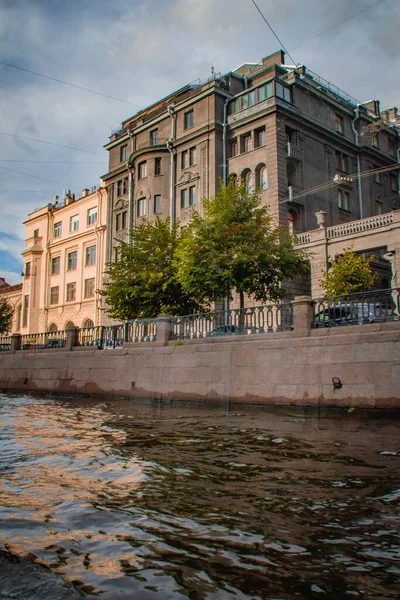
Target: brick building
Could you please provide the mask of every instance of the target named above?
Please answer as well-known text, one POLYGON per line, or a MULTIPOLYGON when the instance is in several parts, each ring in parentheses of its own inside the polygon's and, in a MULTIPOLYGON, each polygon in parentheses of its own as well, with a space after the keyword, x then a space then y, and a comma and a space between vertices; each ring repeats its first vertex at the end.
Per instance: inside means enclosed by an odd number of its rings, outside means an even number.
POLYGON ((112 134, 106 148, 109 152, 109 170, 102 178, 107 188, 108 203, 107 260, 115 259, 116 245, 114 239, 127 239, 129 226, 147 218, 172 216, 184 226, 190 218, 191 210, 202 211, 202 198, 209 198, 217 192, 220 179, 226 181, 229 176, 237 177, 247 182, 249 189, 257 188, 263 201, 269 205, 271 214, 297 233, 318 227, 315 214, 319 210, 327 212, 327 226, 389 212, 399 207, 397 170, 367 175, 371 171, 397 163, 398 149, 398 116, 396 107, 381 112, 377 99, 363 104, 303 66, 296 67, 284 65, 284 53, 280 51, 255 64, 246 64, 225 75, 214 75, 207 81, 187 85, 123 122, 120 130, 112 134))

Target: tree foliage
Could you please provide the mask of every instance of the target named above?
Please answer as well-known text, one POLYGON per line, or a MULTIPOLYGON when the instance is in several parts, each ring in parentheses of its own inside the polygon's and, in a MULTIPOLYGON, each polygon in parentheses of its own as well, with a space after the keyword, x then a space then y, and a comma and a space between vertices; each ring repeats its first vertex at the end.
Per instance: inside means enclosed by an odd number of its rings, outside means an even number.
POLYGON ((298 275, 306 269, 307 262, 300 252, 293 250, 292 239, 287 230, 280 227, 275 227, 266 207, 261 205, 260 199, 257 193, 248 193, 245 186, 236 186, 233 181, 226 186, 221 186, 219 193, 209 200, 203 200, 204 210, 204 218, 195 212, 191 222, 183 234, 177 249, 175 262, 178 278, 187 293, 191 292, 201 301, 217 301, 226 297, 232 299, 234 291, 239 294, 242 307, 244 302, 244 294, 253 295, 257 301, 278 300, 286 294, 280 283, 298 275))
POLYGON ((325 289, 327 296, 338 296, 367 291, 372 289, 377 278, 377 274, 372 272, 371 267, 372 256, 366 259, 361 255, 355 253, 351 247, 344 249, 344 253, 336 257, 329 270, 325 273, 320 282, 325 289))
POLYGON ((10 332, 12 326, 12 322, 14 310, 8 299, 4 296, 0 296, 0 334, 4 334, 10 332))
POLYGON ((112 317, 119 320, 125 320, 139 318, 152 318, 161 313, 178 314, 190 314, 203 308, 193 298, 192 294, 183 290, 181 285, 176 278, 176 268, 173 263, 173 258, 178 242, 178 226, 174 225, 170 230, 170 220, 163 221, 158 218, 153 222, 145 221, 132 230, 132 245, 120 240, 118 261, 106 265, 106 279, 102 293, 108 306, 107 313, 112 317))

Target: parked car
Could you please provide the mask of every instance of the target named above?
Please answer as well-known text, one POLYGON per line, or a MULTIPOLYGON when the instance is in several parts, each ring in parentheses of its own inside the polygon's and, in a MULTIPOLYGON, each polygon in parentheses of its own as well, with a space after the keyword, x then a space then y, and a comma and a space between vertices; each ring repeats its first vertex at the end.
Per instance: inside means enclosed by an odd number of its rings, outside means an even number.
POLYGON ((394 308, 382 308, 377 304, 360 302, 360 303, 338 305, 321 310, 315 315, 314 324, 315 328, 341 326, 379 322, 384 322, 390 320, 395 320, 398 316, 394 308))
POLYGON ((0 351, 7 351, 11 350, 11 345, 12 344, 2 343, 0 345, 0 351))
POLYGON ((89 343, 85 345, 91 346, 95 346, 100 347, 101 345, 103 349, 107 349, 122 348, 123 346, 124 340, 118 337, 115 341, 115 346, 114 344, 114 340, 112 339, 108 339, 108 338, 101 340, 103 339, 98 338, 89 342, 89 343))
POLYGON ((206 333, 206 337, 212 337, 232 335, 250 335, 262 333, 266 333, 264 329, 260 327, 253 327, 230 325, 225 325, 217 327, 211 331, 206 333))
POLYGON ((59 339, 52 339, 48 341, 45 347, 50 348, 61 348, 66 346, 66 340, 61 338, 59 339))

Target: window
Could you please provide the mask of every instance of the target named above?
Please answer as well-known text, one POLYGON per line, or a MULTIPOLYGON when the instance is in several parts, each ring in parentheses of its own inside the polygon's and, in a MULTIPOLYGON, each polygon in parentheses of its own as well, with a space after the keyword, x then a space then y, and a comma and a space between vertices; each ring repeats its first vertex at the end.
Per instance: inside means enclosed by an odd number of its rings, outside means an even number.
POLYGON ((39 236, 39 229, 35 229, 33 235, 34 238, 38 238, 39 236))
POLYGON ((67 270, 73 270, 77 268, 77 251, 73 251, 67 254, 67 270))
POLYGON ((278 82, 275 82, 275 90, 276 96, 288 102, 291 102, 291 94, 289 89, 285 86, 278 82))
POLYGON ((161 158, 157 157, 159 158, 155 158, 154 165, 154 175, 156 176, 161 175, 161 158))
POLYGON ((73 232, 78 231, 79 227, 79 216, 77 215, 70 217, 70 232, 73 232))
POLYGON ((92 207, 94 208, 88 209, 87 216, 87 225, 89 226, 96 223, 97 221, 97 207, 92 207))
POLYGON ((265 145, 266 145, 266 130, 264 126, 263 128, 257 129, 255 132, 255 147, 261 147, 265 145))
POLYGON ((252 146, 251 133, 241 136, 241 151, 242 153, 250 151, 252 148, 252 146))
POLYGON ((25 268, 24 273, 25 271, 25 276, 30 276, 31 274, 31 264, 32 263, 29 262, 25 263, 25 268))
POLYGON ((53 323, 49 326, 48 331, 51 332, 57 332, 58 330, 57 325, 54 323, 53 323))
POLYGON ((122 180, 122 194, 125 195, 128 191, 128 179, 127 177, 122 180))
POLYGON ((341 189, 338 189, 338 207, 343 210, 350 211, 350 196, 349 192, 347 192, 341 189))
MULTIPOLYGON (((382 174, 379 172, 375 172, 374 175, 374 182, 378 184, 382 184, 382 174)), ((374 166, 374 169, 377 169, 380 168, 375 165, 374 166)))
POLYGON ((54 238, 58 238, 61 237, 62 233, 62 222, 56 222, 58 223, 54 223, 54 228, 53 230, 54 238))
POLYGON ((249 104, 249 99, 248 95, 244 95, 243 97, 242 95, 242 110, 244 110, 248 108, 249 104))
POLYGON ((349 159, 348 155, 345 154, 338 151, 335 152, 336 163, 336 167, 337 169, 347 173, 349 172, 349 159))
POLYGON ((55 286, 50 288, 50 304, 58 304, 59 300, 59 286, 55 286))
POLYGON ((189 153, 189 160, 190 166, 196 165, 196 147, 192 147, 194 148, 190 148, 189 153))
POLYGON ((137 213, 138 217, 145 217, 146 215, 146 199, 144 198, 138 200, 137 213))
POLYGON ((92 328, 94 327, 94 323, 92 319, 86 319, 84 322, 82 327, 85 328, 92 328))
POLYGON ((189 206, 188 191, 187 189, 182 189, 181 192, 181 208, 183 209, 188 207, 189 206))
POLYGON ((189 188, 189 205, 192 206, 196 205, 196 188, 197 187, 193 186, 189 188))
POLYGON ((24 295, 23 304, 22 324, 22 327, 26 327, 27 326, 28 318, 29 298, 29 295, 24 295))
POLYGON ((379 148, 379 138, 377 132, 376 134, 372 134, 371 139, 372 146, 379 148))
POLYGON ((123 195, 127 193, 128 189, 128 178, 123 178, 125 179, 119 180, 116 183, 116 195, 117 197, 123 195))
POLYGON ((182 169, 186 169, 189 165, 189 154, 187 150, 186 150, 182 152, 181 165, 182 169))
POLYGON ((238 178, 236 173, 231 173, 228 178, 228 183, 235 187, 237 186, 238 182, 238 178))
POLYGON ((242 177, 242 181, 245 185, 247 193, 251 194, 253 191, 253 176, 251 170, 247 170, 243 172, 242 177))
POLYGON ((249 106, 253 106, 255 104, 256 98, 255 91, 251 91, 248 96, 249 100, 249 106))
POLYGON ((257 182, 256 180, 257 190, 260 191, 264 191, 268 189, 268 181, 267 170, 265 165, 260 165, 257 169, 256 173, 257 177, 256 176, 257 182))
POLYGON ((344 134, 344 121, 343 117, 339 115, 335 115, 335 120, 336 132, 343 134, 344 134))
POLYGON ((188 129, 193 127, 194 125, 194 112, 195 111, 191 110, 185 113, 184 114, 184 129, 188 129))
POLYGON ((118 231, 121 229, 121 213, 117 213, 119 214, 116 214, 116 224, 115 228, 117 232, 118 231))
POLYGON ((89 279, 85 279, 84 286, 84 298, 89 298, 94 297, 95 287, 95 281, 94 277, 89 279))
POLYGON ((85 255, 85 266, 90 266, 95 264, 96 262, 96 246, 91 246, 86 248, 85 255))
POLYGON ((122 193, 122 180, 118 180, 115 185, 116 185, 116 195, 117 197, 121 195, 122 193))
POLYGON ((150 132, 150 145, 152 145, 153 146, 158 144, 158 130, 157 128, 151 131, 150 132))
POLYGON ((395 143, 393 139, 388 138, 388 151, 390 155, 395 156, 395 143))
POLYGON ((76 297, 76 284, 74 281, 73 283, 69 283, 67 284, 66 293, 66 301, 74 301, 76 297))
POLYGON ((291 235, 295 234, 296 226, 297 214, 293 211, 288 211, 287 219, 288 221, 288 228, 291 235))
POLYGON ((54 275, 59 274, 60 272, 60 258, 59 256, 57 257, 53 257, 51 260, 51 274, 54 275))
POLYGON ((154 214, 160 214, 161 212, 161 195, 155 195, 154 198, 154 214))
POLYGON ((231 140, 229 148, 230 148, 230 157, 234 157, 237 156, 238 152, 238 144, 237 139, 233 139, 235 140, 231 140))
POLYGON ((265 100, 266 96, 266 91, 265 86, 261 86, 263 87, 258 88, 258 102, 265 100))
POLYGON ((116 231, 119 231, 127 228, 127 211, 123 211, 125 212, 119 213, 116 216, 116 231))
POLYGON ((383 212, 383 205, 382 201, 378 200, 376 200, 375 203, 375 214, 377 215, 381 215, 383 212))
POLYGON ((128 159, 128 146, 126 145, 122 145, 120 148, 120 162, 125 161, 128 159))
POLYGON ((123 211, 125 212, 122 212, 122 220, 121 227, 122 229, 126 229, 127 227, 127 211, 123 211))
POLYGON ((138 178, 141 179, 146 178, 147 176, 147 162, 145 161, 141 163, 139 163, 138 174, 138 178))
POLYGON ((398 179, 397 177, 392 175, 391 178, 391 189, 392 191, 397 193, 398 191, 398 179))

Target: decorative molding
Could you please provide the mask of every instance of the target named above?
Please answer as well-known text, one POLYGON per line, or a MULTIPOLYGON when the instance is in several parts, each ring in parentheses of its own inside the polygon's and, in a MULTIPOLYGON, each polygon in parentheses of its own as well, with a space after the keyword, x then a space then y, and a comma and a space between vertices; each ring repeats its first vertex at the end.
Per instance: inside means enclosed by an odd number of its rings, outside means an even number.
POLYGON ((185 171, 180 178, 176 185, 178 187, 200 179, 200 174, 189 171, 185 171))

